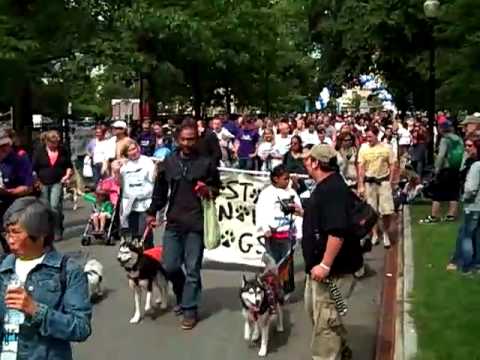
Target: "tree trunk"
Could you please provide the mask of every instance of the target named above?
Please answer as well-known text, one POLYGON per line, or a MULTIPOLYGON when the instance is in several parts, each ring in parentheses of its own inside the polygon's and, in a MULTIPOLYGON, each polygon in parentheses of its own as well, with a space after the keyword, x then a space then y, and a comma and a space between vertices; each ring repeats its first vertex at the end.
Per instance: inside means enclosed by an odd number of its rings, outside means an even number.
POLYGON ((192 74, 191 81, 192 79, 193 106, 195 115, 195 119, 202 119, 202 109, 203 95, 201 87, 201 82, 200 77, 199 66, 197 63, 193 63, 191 68, 192 74))
POLYGON ((270 100, 270 75, 268 71, 266 71, 265 74, 265 96, 264 100, 265 104, 265 111, 266 115, 270 115, 270 105, 271 107, 270 100))
POLYGON ((33 103, 31 83, 29 79, 23 79, 19 78, 16 83, 14 90, 14 111, 13 126, 18 138, 19 144, 24 147, 28 151, 32 150, 32 133, 33 123, 32 118, 33 114, 32 103, 33 103))
POLYGON ((139 112, 140 122, 143 123, 144 119, 143 98, 144 100, 144 86, 142 73, 140 73, 139 78, 139 101, 140 99, 139 112))
POLYGON ((156 95, 156 89, 157 83, 155 79, 155 75, 152 73, 150 73, 146 75, 146 79, 148 84, 148 94, 147 101, 149 105, 150 115, 151 121, 153 122, 158 120, 158 99, 156 95))
POLYGON ((230 88, 227 83, 225 86, 226 91, 225 95, 226 111, 226 112, 228 115, 231 114, 231 95, 230 88))

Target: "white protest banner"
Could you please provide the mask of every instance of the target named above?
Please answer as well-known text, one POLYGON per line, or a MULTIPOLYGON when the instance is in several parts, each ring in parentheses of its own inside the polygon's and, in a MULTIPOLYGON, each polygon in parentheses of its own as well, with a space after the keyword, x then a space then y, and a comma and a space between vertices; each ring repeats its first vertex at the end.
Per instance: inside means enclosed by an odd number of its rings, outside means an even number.
POLYGON ((270 184, 270 180, 267 173, 257 172, 247 172, 230 169, 221 169, 222 188, 220 195, 216 200, 218 215, 222 237, 222 243, 220 247, 214 250, 205 250, 205 259, 208 261, 241 264, 253 266, 263 266, 261 259, 262 255, 265 251, 263 234, 259 233, 255 224, 255 206, 259 194, 263 188, 270 184))

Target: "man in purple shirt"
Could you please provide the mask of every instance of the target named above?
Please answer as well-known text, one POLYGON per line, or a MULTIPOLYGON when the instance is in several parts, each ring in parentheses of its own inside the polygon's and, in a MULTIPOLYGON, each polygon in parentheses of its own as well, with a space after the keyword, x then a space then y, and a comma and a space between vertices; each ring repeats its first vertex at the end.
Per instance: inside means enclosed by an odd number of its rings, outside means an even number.
POLYGON ((242 123, 241 127, 236 135, 235 150, 236 155, 239 161, 239 168, 245 170, 255 170, 255 162, 254 160, 257 154, 257 149, 260 136, 256 128, 254 119, 246 117, 242 123))
MULTIPOLYGON (((32 165, 27 155, 18 155, 14 150, 12 146, 12 140, 4 130, 0 130, 0 218, 0 227, 3 227, 3 216, 8 208, 17 198, 31 194, 33 181, 32 170, 32 165)), ((0 234, 0 241, 5 253, 9 252, 8 244, 4 238, 0 234)))
POLYGON ((156 140, 155 136, 151 130, 151 125, 149 120, 145 120, 142 124, 142 131, 139 135, 137 139, 138 144, 140 145, 141 153, 143 155, 152 157, 155 150, 156 140))

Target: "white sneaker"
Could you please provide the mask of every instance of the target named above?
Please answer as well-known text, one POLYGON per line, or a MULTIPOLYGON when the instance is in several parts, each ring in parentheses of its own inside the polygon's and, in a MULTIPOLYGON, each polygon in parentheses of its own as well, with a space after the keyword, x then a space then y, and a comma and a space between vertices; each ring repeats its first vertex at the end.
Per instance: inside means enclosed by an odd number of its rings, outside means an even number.
POLYGON ((391 247, 391 242, 387 233, 384 233, 383 235, 383 239, 384 247, 387 248, 387 249, 391 247))
POLYGON ((379 241, 379 236, 377 235, 373 235, 371 241, 372 245, 374 246, 378 245, 379 241))

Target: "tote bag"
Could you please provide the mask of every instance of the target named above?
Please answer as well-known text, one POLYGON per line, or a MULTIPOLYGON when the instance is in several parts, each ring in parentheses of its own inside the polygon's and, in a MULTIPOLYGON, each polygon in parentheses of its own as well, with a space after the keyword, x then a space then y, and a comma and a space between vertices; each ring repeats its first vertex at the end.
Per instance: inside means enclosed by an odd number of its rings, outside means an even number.
POLYGON ((211 250, 216 248, 220 246, 221 242, 221 235, 220 226, 218 221, 216 208, 214 200, 202 200, 203 213, 204 221, 204 245, 206 249, 211 250))

